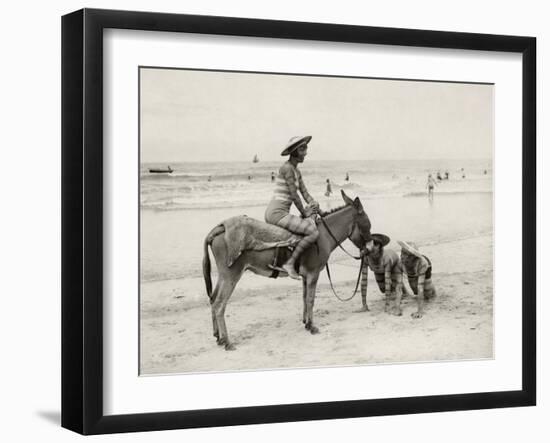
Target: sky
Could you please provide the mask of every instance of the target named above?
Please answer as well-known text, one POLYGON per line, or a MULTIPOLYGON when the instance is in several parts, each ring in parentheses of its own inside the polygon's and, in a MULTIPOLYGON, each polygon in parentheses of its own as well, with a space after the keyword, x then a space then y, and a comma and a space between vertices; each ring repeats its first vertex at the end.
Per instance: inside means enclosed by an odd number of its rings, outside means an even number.
POLYGON ((193 161, 250 161, 256 153, 262 161, 281 160, 280 153, 290 138, 297 135, 312 135, 307 157, 312 160, 425 159, 492 159, 494 136, 494 85, 315 76, 140 68, 140 133, 141 160, 145 163, 163 163, 193 161))

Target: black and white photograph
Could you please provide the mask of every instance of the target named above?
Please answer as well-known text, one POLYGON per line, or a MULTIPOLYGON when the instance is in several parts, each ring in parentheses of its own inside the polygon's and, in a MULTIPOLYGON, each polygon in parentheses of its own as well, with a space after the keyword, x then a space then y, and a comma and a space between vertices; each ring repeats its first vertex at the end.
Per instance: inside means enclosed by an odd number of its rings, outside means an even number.
POLYGON ((544 2, 483 2, 468 0, 453 4, 432 0, 380 2, 228 1, 48 1, 6 2, 2 34, 2 247, 2 441, 71 443, 92 435, 93 441, 244 443, 337 442, 343 438, 410 443, 547 442, 550 388, 544 377, 550 367, 548 298, 550 155, 544 155, 550 118, 550 29, 544 2))
POLYGON ((420 80, 191 69, 141 65, 139 69, 139 203, 140 225, 139 374, 144 376, 210 372, 263 370, 494 359, 493 220, 494 84, 420 80))

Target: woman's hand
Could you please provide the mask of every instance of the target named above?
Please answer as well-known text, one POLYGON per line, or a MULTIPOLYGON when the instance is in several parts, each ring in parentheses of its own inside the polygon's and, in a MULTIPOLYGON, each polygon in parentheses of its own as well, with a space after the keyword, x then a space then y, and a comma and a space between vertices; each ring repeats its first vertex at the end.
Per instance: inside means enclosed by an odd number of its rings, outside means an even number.
POLYGON ((306 210, 309 211, 309 215, 307 216, 311 216, 313 214, 318 214, 320 211, 320 207, 318 202, 314 201, 313 201, 306 206, 306 210))

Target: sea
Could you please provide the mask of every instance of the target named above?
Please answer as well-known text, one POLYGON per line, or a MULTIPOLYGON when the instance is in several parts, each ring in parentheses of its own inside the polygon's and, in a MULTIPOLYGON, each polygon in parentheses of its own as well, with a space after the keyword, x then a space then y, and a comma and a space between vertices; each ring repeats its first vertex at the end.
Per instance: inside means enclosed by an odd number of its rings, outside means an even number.
MULTIPOLYGON (((304 181, 311 195, 319 201, 322 209, 326 210, 342 205, 341 189, 352 198, 359 197, 372 223, 372 232, 384 232, 392 238, 392 246, 398 239, 415 241, 419 246, 453 241, 493 233, 493 171, 491 159, 441 160, 397 160, 319 161, 307 159, 300 167, 304 181), (432 201, 427 197, 427 174, 432 174, 437 183, 432 201), (331 182, 332 194, 326 196, 327 178, 331 182), (438 172, 442 180, 437 179, 438 172)), ((231 216, 244 214, 261 219, 273 192, 272 173, 276 174, 283 161, 260 162, 196 162, 163 164, 155 163, 142 163, 140 173, 140 265, 142 282, 202 276, 201 264, 204 237, 218 223, 231 216), (150 168, 166 168, 168 165, 174 171, 170 174, 149 173, 150 168)), ((333 260, 345 260, 343 253, 336 252, 333 260)))
MULTIPOLYGON (((283 162, 236 162, 174 163, 166 165, 156 163, 142 164, 140 173, 141 183, 141 209, 162 211, 266 205, 272 193, 271 173, 276 173, 283 162), (150 168, 166 168, 168 165, 174 170, 171 174, 149 173, 150 168)), ((445 171, 449 172, 449 180, 445 180, 437 193, 455 193, 492 192, 492 165, 490 160, 458 160, 450 161, 424 160, 390 161, 386 160, 360 161, 306 161, 300 170, 310 193, 320 200, 326 190, 326 179, 330 180, 334 192, 343 189, 364 198, 411 197, 425 193, 425 186, 429 172, 436 178, 438 171, 443 178, 445 171)))

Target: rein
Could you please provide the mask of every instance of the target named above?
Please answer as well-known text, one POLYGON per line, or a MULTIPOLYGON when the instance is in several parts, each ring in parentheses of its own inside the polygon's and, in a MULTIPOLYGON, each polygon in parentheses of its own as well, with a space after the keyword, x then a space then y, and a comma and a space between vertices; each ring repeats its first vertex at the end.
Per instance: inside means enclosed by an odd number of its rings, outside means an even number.
POLYGON ((364 259, 363 257, 359 260, 361 260, 361 264, 360 266, 355 288, 353 294, 348 298, 341 298, 336 292, 333 286, 332 282, 329 268, 328 261, 327 260, 326 267, 327 274, 330 284, 331 288, 336 298, 341 301, 344 302, 350 301, 356 294, 359 287, 359 285, 361 278, 361 273, 363 265, 363 261, 364 259))
POLYGON ((359 256, 355 256, 350 253, 342 246, 341 247, 341 242, 337 240, 331 231, 323 217, 321 217, 321 220, 324 226, 329 234, 336 243, 340 249, 342 249, 347 255, 356 260, 360 260, 362 258, 359 256))
POLYGON ((364 259, 365 258, 361 256, 357 257, 351 254, 341 246, 341 242, 338 241, 333 234, 325 221, 323 217, 320 218, 327 231, 332 238, 341 249, 349 256, 356 260, 361 260, 361 262, 355 288, 353 294, 348 298, 341 298, 336 292, 333 285, 330 273, 329 265, 327 259, 326 268, 327 274, 331 288, 336 298, 341 301, 344 302, 350 301, 356 294, 359 287, 364 259))

